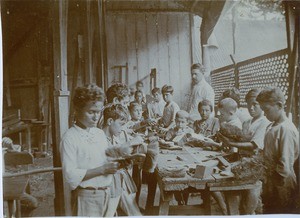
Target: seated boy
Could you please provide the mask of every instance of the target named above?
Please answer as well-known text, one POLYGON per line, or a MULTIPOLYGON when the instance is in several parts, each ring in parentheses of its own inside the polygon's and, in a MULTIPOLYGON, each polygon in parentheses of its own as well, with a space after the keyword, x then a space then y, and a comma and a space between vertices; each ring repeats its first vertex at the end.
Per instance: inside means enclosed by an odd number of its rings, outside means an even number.
MULTIPOLYGON (((210 101, 206 99, 198 103, 198 110, 201 116, 201 120, 197 120, 195 121, 193 126, 195 133, 204 135, 206 137, 210 137, 215 136, 220 127, 219 120, 211 115, 213 111, 212 105, 210 101)), ((227 213, 226 205, 223 196, 220 192, 212 192, 211 194, 218 204, 221 210, 223 215, 226 215, 227 213)), ((208 142, 202 144, 210 146, 212 144, 208 142)))
POLYGON ((139 133, 145 133, 146 129, 147 126, 151 125, 155 125, 155 121, 151 119, 144 119, 142 115, 142 106, 139 104, 135 102, 131 102, 129 106, 129 110, 131 118, 131 120, 126 124, 127 128, 139 133))
POLYGON ((189 114, 185 111, 183 110, 180 110, 176 113, 175 122, 176 127, 172 128, 166 133, 165 138, 166 141, 171 141, 177 136, 183 136, 187 133, 193 133, 194 131, 187 125, 188 123, 189 114))
POLYGON ((221 99, 227 98, 231 98, 236 101, 238 109, 237 110, 237 115, 240 120, 242 123, 247 120, 251 119, 251 117, 247 109, 242 107, 240 107, 240 91, 236 88, 230 88, 232 89, 225 90, 222 94, 221 99))
POLYGON ((225 98, 220 101, 218 106, 220 114, 220 115, 219 119, 221 123, 226 123, 239 128, 242 129, 242 124, 237 115, 237 103, 231 98, 225 98))
POLYGON ((220 127, 219 120, 216 118, 211 116, 211 114, 213 111, 212 105, 210 101, 208 100, 204 100, 198 103, 198 110, 201 116, 201 120, 196 120, 193 125, 193 130, 194 128, 195 133, 204 135, 206 137, 214 136, 219 129, 220 127))
POLYGON ((151 92, 154 99, 154 101, 149 103, 148 103, 147 107, 148 113, 149 118, 156 119, 162 117, 164 109, 166 103, 165 102, 162 98, 160 89, 156 87, 157 88, 153 88, 151 92))
POLYGON ((167 131, 175 126, 175 117, 176 113, 180 110, 179 106, 172 100, 173 96, 173 91, 174 91, 172 86, 164 85, 162 88, 162 90, 163 98, 166 103, 164 109, 162 118, 159 121, 160 127, 161 125, 160 131, 163 133, 167 132, 167 131))
MULTIPOLYGON (((236 101, 231 98, 226 98, 224 99, 223 99, 219 102, 218 107, 220 114, 219 121, 220 119, 220 131, 223 135, 228 136, 233 136, 237 134, 242 131, 242 124, 240 120, 237 115, 237 105, 236 101)), ((239 150, 234 147, 230 151, 236 152, 239 150)))
MULTIPOLYGON (((129 92, 127 85, 122 83, 117 83, 112 85, 107 89, 106 94, 106 104, 103 109, 103 110, 107 107, 111 106, 112 105, 121 104, 127 111, 127 108, 129 104, 130 101, 129 92)), ((97 125, 100 129, 101 128, 104 126, 103 120, 103 116, 101 116, 99 121, 97 125)))
POLYGON ((122 83, 116 83, 109 87, 106 92, 107 102, 109 104, 120 104, 126 108, 128 107, 130 100, 128 86, 122 83))
MULTIPOLYGON (((187 125, 188 123, 189 116, 188 112, 187 112, 183 110, 179 110, 176 114, 175 121, 176 126, 175 127, 170 129, 166 134, 165 139, 167 141, 171 141, 177 136, 183 136, 187 133, 193 133, 194 131, 187 125)), ((183 192, 176 192, 174 196, 179 205, 181 205, 186 204, 188 199, 189 193, 183 192)))
POLYGON ((142 114, 144 118, 147 118, 148 117, 147 112, 147 106, 145 102, 143 100, 143 92, 139 90, 135 92, 135 100, 134 102, 138 103, 142 108, 142 114))
MULTIPOLYGON (((251 156, 258 152, 258 150, 262 151, 264 147, 264 137, 267 127, 270 123, 266 118, 256 99, 260 91, 259 89, 252 89, 246 94, 245 99, 249 113, 253 117, 243 123, 243 134, 251 136, 248 141, 244 140, 241 142, 234 141, 221 135, 220 135, 222 142, 226 144, 226 146, 233 147, 237 147, 239 150, 239 154, 242 155, 251 156), (253 151, 257 150, 257 152, 253 151)), ((255 210, 260 200, 261 187, 261 183, 259 183, 257 188, 249 190, 242 191, 241 200, 241 210, 242 208, 241 214, 255 214, 255 210)))
MULTIPOLYGON (((155 123, 153 120, 149 119, 144 120, 142 116, 142 106, 139 104, 135 102, 131 102, 129 107, 129 111, 131 116, 131 120, 126 124, 127 130, 133 130, 133 133, 140 133, 144 134, 146 130, 147 126, 154 125, 155 123)), ((148 171, 152 169, 153 167, 153 163, 149 163, 150 160, 153 155, 153 152, 158 154, 158 145, 156 140, 156 142, 152 140, 148 145, 144 167, 143 166, 144 171, 148 171), (151 169, 147 169, 150 167, 151 169)), ((141 171, 142 167, 140 162, 139 164, 135 164, 133 165, 133 169, 132 176, 138 189, 137 195, 136 198, 138 203, 141 185, 141 171)), ((157 157, 153 157, 155 162, 156 161, 157 157)), ((151 173, 155 172, 153 168, 153 172, 149 172, 151 173)), ((129 132, 131 131, 126 131, 129 132)))
POLYGON ((268 167, 267 171, 267 175, 269 175, 263 185, 263 194, 264 212, 269 214, 278 213, 284 214, 293 212, 294 204, 296 201, 295 196, 297 193, 297 184, 296 175, 294 169, 294 165, 299 156, 299 132, 293 123, 288 119, 284 110, 285 106, 285 97, 280 88, 268 88, 260 92, 257 99, 268 120, 273 123, 267 128, 264 140, 264 148, 263 152, 265 161, 268 167))
MULTIPOLYGON (((120 145, 118 146, 129 147, 130 151, 135 147, 141 145, 144 141, 141 136, 136 136, 133 138, 129 138, 123 129, 128 119, 127 109, 119 104, 115 104, 117 105, 112 105, 105 108, 103 113, 104 119, 104 126, 103 130, 108 140, 109 147, 120 145), (120 135, 125 134, 125 137, 121 138, 120 135)), ((140 211, 135 199, 137 190, 136 186, 132 178, 129 174, 127 169, 120 169, 114 176, 112 191, 111 202, 108 206, 108 212, 107 216, 113 216, 120 201, 120 206, 125 213, 129 216, 134 216, 141 215, 140 211)))

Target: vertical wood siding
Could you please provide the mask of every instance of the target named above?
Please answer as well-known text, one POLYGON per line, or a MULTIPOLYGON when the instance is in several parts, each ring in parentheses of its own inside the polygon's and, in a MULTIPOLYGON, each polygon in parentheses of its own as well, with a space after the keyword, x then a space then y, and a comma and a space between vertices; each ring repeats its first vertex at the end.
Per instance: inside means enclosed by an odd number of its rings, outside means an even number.
POLYGON ((138 79, 144 82, 144 89, 146 93, 150 93, 150 72, 152 68, 157 68, 157 86, 161 87, 165 84, 171 84, 174 88, 174 99, 182 109, 186 109, 187 95, 190 90, 190 84, 191 80, 190 73, 190 67, 192 63, 191 50, 191 44, 190 17, 188 13, 138 13, 134 14, 120 13, 113 13, 111 12, 107 14, 106 25, 107 40, 108 62, 108 86, 121 79, 118 75, 118 70, 114 70, 113 66, 128 64, 128 85, 133 86, 138 79))

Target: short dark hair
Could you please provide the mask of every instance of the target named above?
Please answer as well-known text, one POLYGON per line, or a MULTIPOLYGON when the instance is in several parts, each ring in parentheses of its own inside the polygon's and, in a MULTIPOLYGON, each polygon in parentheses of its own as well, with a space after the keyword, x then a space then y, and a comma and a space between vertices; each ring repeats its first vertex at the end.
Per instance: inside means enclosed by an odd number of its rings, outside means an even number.
POLYGON ((261 90, 259 89, 252 89, 249 91, 248 92, 245 97, 245 98, 246 103, 249 99, 254 97, 255 98, 258 96, 261 90))
POLYGON ((122 83, 116 83, 109 87, 106 92, 107 100, 108 103, 113 103, 113 100, 116 96, 120 102, 123 98, 129 95, 129 91, 127 85, 122 83))
POLYGON ((188 112, 184 110, 180 110, 176 113, 175 118, 183 118, 188 120, 190 116, 188 112))
POLYGON ((222 94, 222 96, 220 100, 224 99, 225 98, 231 98, 236 101, 236 102, 239 108, 240 104, 240 92, 237 88, 233 87, 233 88, 225 90, 222 94))
POLYGON ((140 85, 144 86, 143 82, 139 80, 136 82, 136 86, 140 85))
POLYGON ((196 69, 202 71, 200 72, 204 72, 205 70, 205 69, 204 65, 203 65, 199 63, 196 63, 191 66, 191 70, 192 70, 196 69))
POLYGON ((212 112, 213 110, 212 104, 209 100, 205 99, 201 101, 200 101, 198 105, 198 110, 200 114, 200 109, 204 106, 209 106, 212 112))
POLYGON ((169 93, 173 94, 174 89, 173 88, 173 87, 168 85, 164 85, 162 88, 162 94, 169 93))
POLYGON ((280 88, 276 87, 268 87, 266 88, 260 92, 256 99, 259 103, 273 103, 282 102, 282 104, 285 104, 285 98, 284 94, 280 88))
POLYGON ((92 101, 94 102, 99 101, 104 102, 105 98, 105 95, 103 89, 94 84, 88 84, 82 87, 77 87, 74 94, 73 101, 75 108, 81 108, 85 107, 88 102, 92 101))
POLYGON ((135 90, 135 95, 134 95, 136 98, 137 94, 141 93, 143 96, 143 92, 141 90, 137 90, 136 92, 135 90))
POLYGON ((114 120, 120 119, 125 120, 127 121, 129 116, 126 108, 120 104, 114 104, 116 105, 111 104, 104 109, 103 113, 104 125, 107 125, 107 120, 111 118, 114 120))
POLYGON ((153 96, 156 92, 157 93, 161 94, 160 88, 156 87, 154 88, 153 88, 151 92, 153 96))
POLYGON ((131 102, 130 103, 130 104, 128 108, 129 108, 129 111, 131 111, 136 107, 138 106, 141 107, 143 106, 141 105, 137 102, 133 102, 135 101, 131 102))
POLYGON ((218 107, 219 109, 223 109, 229 112, 236 112, 238 106, 236 101, 234 99, 230 98, 225 98, 223 99, 219 102, 218 107))

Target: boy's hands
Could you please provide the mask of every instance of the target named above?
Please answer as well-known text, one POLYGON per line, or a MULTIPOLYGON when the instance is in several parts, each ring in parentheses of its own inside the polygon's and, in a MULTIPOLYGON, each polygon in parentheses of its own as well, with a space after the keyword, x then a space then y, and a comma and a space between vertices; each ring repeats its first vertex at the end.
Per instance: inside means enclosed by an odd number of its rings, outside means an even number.
POLYGON ((222 145, 218 143, 209 138, 204 138, 204 140, 200 142, 204 145, 202 146, 210 146, 219 147, 222 145))
POLYGON ((160 127, 159 130, 160 133, 163 134, 167 133, 168 129, 166 128, 160 127))
POLYGON ((118 171, 119 167, 119 163, 117 162, 109 162, 100 167, 100 171, 102 175, 113 174, 114 174, 118 171))
POLYGON ((141 135, 135 135, 134 138, 133 137, 130 141, 130 146, 136 146, 141 144, 145 141, 144 140, 141 135))
POLYGON ((219 134, 217 135, 219 139, 225 146, 230 147, 232 146, 232 143, 229 138, 228 138, 222 134, 221 133, 217 133, 219 134))
POLYGON ((155 125, 157 124, 155 123, 157 123, 155 119, 146 119, 145 121, 146 125, 152 125, 150 126, 155 125))
POLYGON ((13 141, 9 138, 8 137, 4 137, 3 139, 2 137, 2 147, 9 147, 9 148, 13 145, 13 141))

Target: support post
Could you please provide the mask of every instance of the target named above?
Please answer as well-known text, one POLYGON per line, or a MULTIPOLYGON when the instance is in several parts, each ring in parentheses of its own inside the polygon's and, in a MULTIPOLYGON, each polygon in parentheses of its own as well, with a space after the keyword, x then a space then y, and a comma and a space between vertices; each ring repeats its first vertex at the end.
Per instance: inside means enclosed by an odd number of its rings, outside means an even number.
POLYGON ((107 58, 106 36, 106 19, 105 21, 106 15, 105 0, 99 0, 98 3, 98 10, 99 26, 100 46, 100 52, 101 72, 101 79, 102 83, 101 85, 104 90, 107 90, 108 86, 108 82, 107 58))
MULTIPOLYGON (((53 45, 53 67, 54 71, 52 76, 53 86, 52 122, 53 152, 53 163, 54 167, 61 167, 60 150, 60 142, 63 134, 68 129, 69 105, 69 93, 67 83, 67 33, 68 1, 64 1, 54 0, 52 3, 52 11, 53 45)), ((58 216, 70 215, 70 192, 69 187, 63 180, 62 172, 54 172, 55 188, 55 197, 54 201, 55 211, 55 215, 58 216)))

